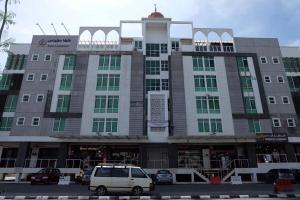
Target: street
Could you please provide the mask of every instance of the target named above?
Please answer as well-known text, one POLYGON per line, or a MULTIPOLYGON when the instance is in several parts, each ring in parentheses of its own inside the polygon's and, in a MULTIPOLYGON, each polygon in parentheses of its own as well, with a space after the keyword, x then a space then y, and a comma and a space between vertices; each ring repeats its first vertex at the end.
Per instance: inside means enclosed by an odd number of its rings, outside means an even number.
MULTIPOLYGON (((237 185, 225 184, 219 185, 197 184, 187 184, 185 185, 157 185, 155 191, 145 195, 155 195, 161 196, 170 195, 174 196, 175 195, 260 195, 271 194, 273 193, 273 189, 271 184, 249 184, 237 185)), ((88 191, 88 186, 84 185, 73 184, 65 186, 61 185, 31 185, 27 183, 23 183, 19 184, 15 183, 0 183, 0 189, 1 195, 6 196, 16 196, 20 195, 33 196, 87 196, 92 194, 88 191)), ((300 193, 300 184, 294 186, 294 193, 300 193)), ((117 194, 109 194, 112 195, 119 195, 117 194)))

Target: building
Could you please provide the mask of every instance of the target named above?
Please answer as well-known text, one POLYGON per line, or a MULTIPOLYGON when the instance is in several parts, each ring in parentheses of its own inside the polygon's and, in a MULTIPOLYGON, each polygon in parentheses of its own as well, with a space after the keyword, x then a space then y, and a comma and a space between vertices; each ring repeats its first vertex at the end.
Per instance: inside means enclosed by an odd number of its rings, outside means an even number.
POLYGON ((300 168, 300 129, 299 124, 300 102, 300 49, 292 47, 281 47, 276 38, 245 38, 235 37, 231 29, 215 28, 194 28, 192 22, 174 21, 155 11, 146 18, 135 21, 121 21, 119 27, 80 27, 78 35, 34 35, 30 44, 13 44, 0 82, 0 109, 1 113, 0 134, 0 173, 3 179, 10 174, 17 174, 17 180, 44 167, 59 167, 63 173, 76 174, 83 168, 88 168, 100 163, 114 163, 137 164, 147 169, 150 173, 159 168, 170 168, 176 175, 176 181, 207 181, 212 173, 219 174, 224 182, 233 174, 242 175, 243 180, 260 180, 257 174, 280 168, 300 168), (122 37, 122 28, 123 24, 139 24, 142 28, 143 37, 122 37), (174 38, 169 35, 173 25, 188 25, 192 34, 191 38, 174 38), (119 36, 118 41, 108 41, 110 32, 116 32, 119 36), (100 31, 104 36, 104 41, 98 40, 96 36, 100 31), (85 33, 90 36, 88 41, 80 39, 85 33), (218 39, 211 39, 213 33, 218 39))

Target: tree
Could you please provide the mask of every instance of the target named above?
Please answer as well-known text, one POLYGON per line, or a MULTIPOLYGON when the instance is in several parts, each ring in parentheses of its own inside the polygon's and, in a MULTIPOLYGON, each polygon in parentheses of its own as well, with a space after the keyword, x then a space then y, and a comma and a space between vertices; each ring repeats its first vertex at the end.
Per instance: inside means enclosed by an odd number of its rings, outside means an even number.
MULTIPOLYGON (((0 33, 0 48, 2 49, 8 47, 12 40, 11 38, 7 39, 3 41, 2 42, 3 31, 4 33, 4 28, 8 29, 10 25, 11 25, 15 24, 14 20, 13 20, 15 16, 15 13, 11 12, 8 11, 8 5, 12 3, 12 2, 15 3, 20 2, 17 0, 5 0, 4 5, 4 11, 0 11, 0 18, 1 22, 0 33)), ((4 1, 2 0, 0 0, 0 1, 4 1)))

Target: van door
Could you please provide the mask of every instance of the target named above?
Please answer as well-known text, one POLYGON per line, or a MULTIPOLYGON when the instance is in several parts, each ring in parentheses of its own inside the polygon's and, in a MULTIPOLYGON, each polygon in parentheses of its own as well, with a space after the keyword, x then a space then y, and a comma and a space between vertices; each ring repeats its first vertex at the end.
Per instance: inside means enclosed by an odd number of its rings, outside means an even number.
POLYGON ((148 178, 144 172, 139 168, 131 168, 131 177, 130 182, 131 188, 132 188, 136 186, 142 187, 143 189, 144 190, 150 186, 150 181, 149 183, 148 178))
POLYGON ((91 177, 91 181, 90 185, 97 187, 102 185, 106 187, 108 191, 110 191, 111 183, 111 169, 113 168, 100 167, 98 168, 97 168, 95 172, 94 177, 91 177))
POLYGON ((131 191, 131 187, 129 181, 130 183, 129 172, 129 168, 121 167, 114 167, 116 168, 112 168, 111 179, 111 191, 131 191))

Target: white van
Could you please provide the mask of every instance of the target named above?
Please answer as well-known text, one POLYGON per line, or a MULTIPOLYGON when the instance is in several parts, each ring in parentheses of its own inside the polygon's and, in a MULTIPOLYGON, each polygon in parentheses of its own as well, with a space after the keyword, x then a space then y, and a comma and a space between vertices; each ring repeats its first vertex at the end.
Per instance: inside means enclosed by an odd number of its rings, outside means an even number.
POLYGON ((154 191, 154 184, 151 178, 147 175, 145 171, 139 167, 134 166, 116 165, 107 165, 103 164, 95 167, 91 175, 90 182, 89 190, 98 195, 104 195, 108 192, 132 192, 133 195, 138 196, 145 192, 154 191))

